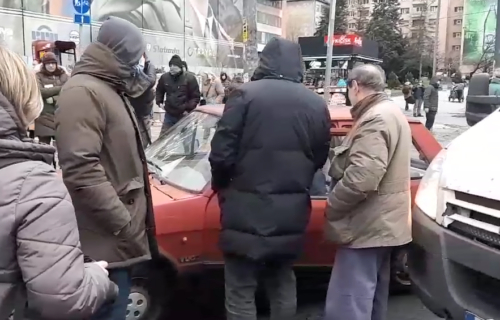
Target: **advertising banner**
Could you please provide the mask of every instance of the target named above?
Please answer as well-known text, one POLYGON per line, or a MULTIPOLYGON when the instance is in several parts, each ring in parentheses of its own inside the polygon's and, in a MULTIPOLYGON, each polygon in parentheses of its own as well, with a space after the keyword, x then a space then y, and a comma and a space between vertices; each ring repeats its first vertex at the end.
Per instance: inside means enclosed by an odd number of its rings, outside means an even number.
POLYGON ((50 41, 61 40, 71 41, 81 45, 82 51, 95 38, 101 23, 111 16, 124 18, 143 30, 147 46, 147 55, 157 67, 167 67, 172 55, 177 54, 188 63, 190 70, 195 72, 205 70, 212 73, 224 71, 229 73, 240 72, 244 67, 242 0, 92 0, 90 10, 93 26, 84 25, 82 31, 73 21, 74 11, 73 0, 24 0, 24 11, 21 0, 0 0, 0 41, 21 55, 31 55, 32 40, 46 40, 50 41))
POLYGON ((496 19, 497 15, 496 0, 465 0, 464 6, 463 25, 463 63, 467 64, 478 63, 480 59, 493 54, 494 52, 496 30, 496 19))

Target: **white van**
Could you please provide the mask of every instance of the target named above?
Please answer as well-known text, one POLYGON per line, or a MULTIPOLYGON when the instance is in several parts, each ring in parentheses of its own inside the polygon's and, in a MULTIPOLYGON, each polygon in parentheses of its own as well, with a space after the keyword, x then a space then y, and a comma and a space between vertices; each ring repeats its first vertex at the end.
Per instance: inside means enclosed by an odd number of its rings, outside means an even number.
POLYGON ((416 293, 427 307, 437 315, 446 319, 463 320, 500 319, 500 142, 500 110, 498 109, 483 120, 455 139, 448 147, 443 149, 433 160, 420 183, 415 199, 415 206, 413 210, 413 241, 409 250, 408 263, 409 273, 416 293))

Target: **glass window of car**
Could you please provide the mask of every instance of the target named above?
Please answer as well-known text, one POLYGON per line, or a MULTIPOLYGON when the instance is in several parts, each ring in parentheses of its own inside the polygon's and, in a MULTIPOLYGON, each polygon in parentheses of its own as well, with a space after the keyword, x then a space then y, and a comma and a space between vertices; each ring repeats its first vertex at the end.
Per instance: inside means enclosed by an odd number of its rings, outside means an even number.
POLYGON ((150 170, 155 173, 161 182, 171 185, 190 192, 200 193, 211 180, 211 169, 208 159, 210 152, 210 144, 216 129, 219 118, 213 115, 201 112, 195 111, 184 118, 164 135, 158 138, 146 151, 146 155, 150 170))

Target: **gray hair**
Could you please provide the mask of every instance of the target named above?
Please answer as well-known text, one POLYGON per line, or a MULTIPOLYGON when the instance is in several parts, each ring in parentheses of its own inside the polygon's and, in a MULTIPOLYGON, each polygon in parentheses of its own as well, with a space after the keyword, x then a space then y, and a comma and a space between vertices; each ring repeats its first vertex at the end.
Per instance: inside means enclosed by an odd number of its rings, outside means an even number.
POLYGON ((370 64, 362 64, 364 65, 359 65, 353 68, 349 74, 348 79, 350 81, 355 80, 358 84, 361 87, 378 92, 383 92, 386 86, 385 73, 382 68, 376 65, 370 64))
POLYGON ((493 76, 496 78, 500 78, 500 68, 496 68, 493 73, 493 76))

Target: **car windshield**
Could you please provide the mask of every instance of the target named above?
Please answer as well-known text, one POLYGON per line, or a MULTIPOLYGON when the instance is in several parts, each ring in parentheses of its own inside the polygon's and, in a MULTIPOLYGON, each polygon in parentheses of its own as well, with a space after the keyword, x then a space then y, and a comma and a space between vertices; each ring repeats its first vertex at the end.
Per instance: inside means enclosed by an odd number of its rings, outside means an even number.
POLYGON ((155 173, 160 177, 161 181, 191 192, 200 193, 203 189, 211 180, 211 171, 208 159, 210 152, 210 143, 215 132, 219 117, 201 112, 195 111, 185 117, 165 134, 157 139, 146 151, 146 155, 151 171, 155 173))

